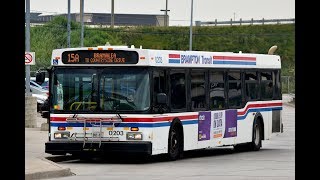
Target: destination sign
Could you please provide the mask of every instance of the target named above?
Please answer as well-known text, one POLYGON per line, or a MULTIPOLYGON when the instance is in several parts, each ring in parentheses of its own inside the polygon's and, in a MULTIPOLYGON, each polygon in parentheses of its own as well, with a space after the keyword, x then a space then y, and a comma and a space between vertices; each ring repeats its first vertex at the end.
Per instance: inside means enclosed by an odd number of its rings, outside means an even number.
POLYGON ((138 62, 139 57, 138 53, 134 51, 116 50, 77 50, 75 51, 66 51, 62 53, 62 62, 65 64, 137 64, 138 62))

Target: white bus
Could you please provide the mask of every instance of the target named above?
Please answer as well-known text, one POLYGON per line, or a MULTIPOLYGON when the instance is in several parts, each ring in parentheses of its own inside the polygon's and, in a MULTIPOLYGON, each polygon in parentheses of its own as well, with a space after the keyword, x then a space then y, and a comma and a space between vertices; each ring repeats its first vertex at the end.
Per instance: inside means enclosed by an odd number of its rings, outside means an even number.
MULTIPOLYGON (((62 155, 67 154, 78 155, 88 152, 98 152, 103 154, 122 153, 133 153, 150 155, 165 154, 172 160, 180 158, 184 151, 203 149, 225 146, 232 146, 237 150, 259 150, 262 145, 262 140, 269 140, 274 133, 282 133, 282 102, 280 77, 281 67, 281 61, 278 55, 220 52, 188 51, 141 49, 118 46, 99 46, 92 47, 57 49, 53 50, 49 78, 50 107, 49 140, 45 144, 45 152, 54 155, 62 155)), ((40 79, 43 72, 36 76, 40 79)))

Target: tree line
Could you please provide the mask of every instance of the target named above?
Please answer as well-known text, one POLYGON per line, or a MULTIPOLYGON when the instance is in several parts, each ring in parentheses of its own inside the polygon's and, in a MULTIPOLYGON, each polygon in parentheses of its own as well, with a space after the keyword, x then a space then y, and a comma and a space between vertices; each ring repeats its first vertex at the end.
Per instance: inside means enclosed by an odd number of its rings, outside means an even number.
MULTIPOLYGON (((229 52, 258 53, 267 53, 270 47, 274 45, 279 46, 275 54, 280 55, 282 60, 282 75, 294 75, 295 63, 295 24, 281 24, 279 25, 254 25, 232 26, 207 26, 193 27, 193 43, 192 50, 199 51, 229 52)), ((134 27, 119 27, 115 28, 105 27, 85 27, 84 32, 84 46, 94 47, 108 43, 112 45, 123 45, 139 47, 150 49, 183 50, 189 50, 189 27, 172 27, 136 26, 134 27)), ((36 65, 31 67, 32 71, 45 67, 49 67, 51 62, 51 54, 53 49, 62 48, 67 48, 67 18, 59 16, 42 26, 37 26, 31 27, 30 31, 31 51, 36 52, 36 65)), ((81 27, 79 23, 75 22, 71 22, 71 47, 80 47, 80 39, 81 27)))

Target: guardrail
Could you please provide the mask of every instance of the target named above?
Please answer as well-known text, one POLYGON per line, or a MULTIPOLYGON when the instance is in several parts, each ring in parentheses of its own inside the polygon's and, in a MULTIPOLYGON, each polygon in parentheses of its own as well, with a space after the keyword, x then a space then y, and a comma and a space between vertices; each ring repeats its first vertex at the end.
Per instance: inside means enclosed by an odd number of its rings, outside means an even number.
POLYGON ((196 26, 207 25, 216 25, 214 26, 221 25, 238 25, 249 24, 251 25, 256 24, 260 24, 264 25, 266 23, 273 24, 290 23, 295 23, 295 18, 287 19, 266 19, 262 18, 261 20, 254 20, 253 18, 250 20, 242 20, 242 18, 239 19, 241 20, 236 21, 232 19, 229 21, 217 21, 217 19, 214 20, 216 21, 209 21, 205 22, 199 21, 195 21, 196 26))

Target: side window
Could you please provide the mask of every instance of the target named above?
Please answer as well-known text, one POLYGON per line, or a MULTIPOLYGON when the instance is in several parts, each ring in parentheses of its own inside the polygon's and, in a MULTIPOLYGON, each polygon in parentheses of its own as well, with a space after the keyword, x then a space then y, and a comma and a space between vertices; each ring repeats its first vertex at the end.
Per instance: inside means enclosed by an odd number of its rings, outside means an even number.
POLYGON ((186 96, 185 71, 183 70, 171 70, 170 73, 170 77, 171 91, 170 89, 171 97, 171 108, 174 109, 181 109, 186 108, 186 96))
POLYGON ((209 77, 209 95, 210 99, 209 102, 209 106, 210 110, 219 109, 224 109, 225 107, 225 93, 224 76, 224 72, 219 71, 217 72, 210 72, 209 77))
POLYGON ((273 82, 274 80, 274 88, 275 90, 274 94, 274 98, 272 99, 279 99, 283 98, 281 96, 281 84, 280 71, 278 70, 274 70, 276 71, 273 71, 274 78, 273 82))
POLYGON ((200 71, 192 70, 191 73, 191 105, 192 109, 206 108, 205 93, 205 73, 204 71, 200 71))
POLYGON ((261 95, 261 99, 267 100, 272 99, 273 95, 273 84, 272 73, 270 72, 261 72, 261 87, 260 85, 261 89, 260 88, 261 95))
POLYGON ((230 71, 228 74, 228 92, 229 108, 237 108, 241 107, 242 103, 241 104, 242 100, 241 81, 241 75, 240 71, 230 71))
POLYGON ((258 99, 258 83, 257 72, 245 72, 245 93, 246 99, 247 101, 256 100, 258 99))
POLYGON ((155 70, 153 73, 153 83, 154 87, 153 102, 156 102, 156 97, 158 93, 165 93, 165 80, 164 71, 162 70, 155 70))

